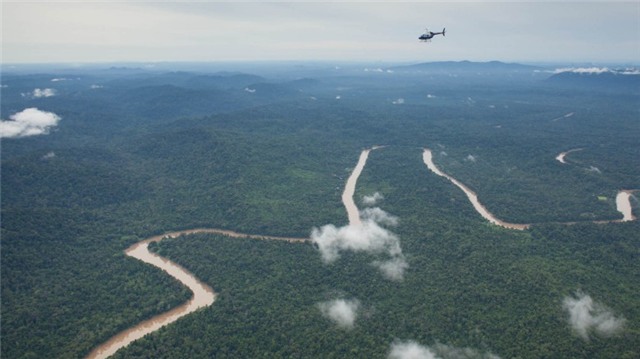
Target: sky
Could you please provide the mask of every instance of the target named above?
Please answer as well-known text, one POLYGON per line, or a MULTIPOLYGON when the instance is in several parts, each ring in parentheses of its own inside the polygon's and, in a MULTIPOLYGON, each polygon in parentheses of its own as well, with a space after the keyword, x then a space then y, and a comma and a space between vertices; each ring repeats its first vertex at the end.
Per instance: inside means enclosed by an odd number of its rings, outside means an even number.
POLYGON ((615 1, 484 1, 412 2, 390 1, 315 2, 303 1, 150 1, 42 0, 28 1, 2 0, 2 63, 50 63, 214 61, 269 61, 288 60, 380 62, 481 61, 587 63, 640 63, 640 1, 623 2, 615 1), (446 27, 446 37, 436 36, 431 43, 418 42, 417 38, 426 29, 440 31, 446 27))

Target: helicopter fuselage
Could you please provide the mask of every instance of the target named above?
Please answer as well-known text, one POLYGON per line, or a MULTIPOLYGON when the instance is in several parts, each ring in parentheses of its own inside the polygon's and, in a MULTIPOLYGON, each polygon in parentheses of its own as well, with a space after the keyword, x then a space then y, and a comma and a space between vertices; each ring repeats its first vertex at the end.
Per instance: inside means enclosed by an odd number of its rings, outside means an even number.
POLYGON ((434 37, 436 35, 441 35, 445 36, 445 30, 444 28, 442 32, 434 32, 428 31, 420 36, 419 37, 418 39, 422 41, 428 41, 434 37))

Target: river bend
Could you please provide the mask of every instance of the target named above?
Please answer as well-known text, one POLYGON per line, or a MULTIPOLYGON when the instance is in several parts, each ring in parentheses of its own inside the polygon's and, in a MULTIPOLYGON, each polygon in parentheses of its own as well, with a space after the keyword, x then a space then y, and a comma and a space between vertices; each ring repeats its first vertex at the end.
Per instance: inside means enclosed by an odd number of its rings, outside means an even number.
MULTIPOLYGON (((491 223, 501 226, 505 228, 521 230, 529 228, 532 224, 520 224, 505 222, 495 217, 492 213, 488 211, 484 205, 480 203, 476 193, 459 181, 440 170, 434 163, 432 153, 430 149, 425 148, 423 152, 423 160, 427 167, 433 172, 438 175, 446 178, 454 184, 464 191, 474 208, 480 215, 491 223)), ((632 213, 632 207, 630 202, 630 198, 632 194, 633 190, 623 190, 618 192, 616 199, 616 206, 618 211, 623 214, 623 219, 599 221, 593 221, 596 223, 617 223, 635 220, 636 218, 632 213)), ((582 149, 574 149, 560 154, 556 159, 564 164, 564 156, 568 153, 581 150, 582 149)), ((567 224, 574 224, 575 222, 564 223, 567 224)))
POLYGON ((438 175, 446 178, 458 187, 464 191, 474 208, 480 215, 491 223, 507 228, 512 229, 523 230, 529 227, 529 224, 518 224, 505 222, 497 218, 482 205, 479 201, 476 193, 459 181, 443 172, 433 163, 432 153, 430 149, 425 148, 423 152, 423 161, 431 171, 438 175))
POLYGON ((131 343, 201 308, 212 305, 216 296, 212 288, 200 281, 196 277, 183 267, 169 260, 149 251, 148 247, 150 243, 160 241, 166 238, 174 238, 183 235, 199 233, 210 233, 239 238, 265 239, 272 240, 282 240, 290 242, 303 242, 308 240, 301 238, 293 238, 244 234, 227 230, 217 229, 200 228, 173 232, 148 238, 134 244, 126 250, 125 254, 163 270, 187 287, 192 291, 193 295, 191 299, 185 303, 166 312, 155 316, 119 333, 104 343, 94 349, 88 354, 87 359, 100 359, 107 358, 131 343))
MULTIPOLYGON (((199 233, 207 233, 218 234, 232 237, 257 239, 280 240, 296 243, 309 241, 305 238, 294 238, 245 234, 227 230, 207 228, 199 228, 173 232, 148 238, 134 244, 126 250, 125 254, 161 269, 189 288, 193 292, 193 297, 185 303, 164 313, 155 316, 119 333, 90 352, 86 359, 102 359, 107 358, 131 343, 201 308, 212 305, 215 299, 215 294, 212 288, 198 280, 194 275, 179 265, 148 250, 149 243, 158 242, 166 238, 174 238, 183 235, 199 233)), ((359 211, 353 198, 357 181, 365 165, 370 151, 380 147, 373 147, 362 151, 356 166, 348 179, 342 196, 342 200, 348 215, 349 224, 361 225, 359 211)))
MULTIPOLYGON (((184 235, 199 233, 206 233, 217 234, 239 238, 248 238, 262 240, 279 240, 297 243, 308 241, 308 238, 295 238, 246 234, 221 229, 205 228, 192 229, 172 232, 148 238, 132 245, 125 251, 126 255, 160 268, 190 289, 194 295, 189 301, 164 313, 155 316, 119 333, 90 352, 86 358, 90 359, 107 358, 120 349, 141 338, 199 309, 212 305, 215 300, 216 295, 211 287, 200 281, 187 270, 179 265, 148 250, 149 243, 158 242, 166 238, 174 238, 184 235)), ((501 221, 491 214, 478 200, 476 193, 459 181, 443 172, 434 164, 431 150, 425 148, 423 154, 423 161, 430 170, 440 176, 444 177, 463 190, 476 210, 482 217, 495 224, 506 228, 522 230, 528 228, 530 224, 517 224, 501 221)), ((342 197, 350 224, 361 224, 359 211, 353 198, 357 181, 366 163, 370 151, 379 148, 379 146, 363 150, 360 155, 358 162, 347 181, 342 197)), ((630 203, 630 198, 633 191, 619 191, 616 198, 617 208, 623 215, 623 219, 606 222, 618 222, 635 220, 630 203)))

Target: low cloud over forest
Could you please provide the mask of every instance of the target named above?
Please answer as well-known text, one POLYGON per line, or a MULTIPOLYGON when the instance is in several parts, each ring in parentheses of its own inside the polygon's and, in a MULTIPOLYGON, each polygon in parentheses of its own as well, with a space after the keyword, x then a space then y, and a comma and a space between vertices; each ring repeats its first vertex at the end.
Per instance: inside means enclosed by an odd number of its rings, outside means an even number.
POLYGON ((14 114, 10 116, 10 120, 4 120, 0 121, 0 137, 7 138, 24 137, 38 135, 48 134, 50 130, 57 125, 61 118, 57 115, 55 113, 42 111, 36 108, 28 108, 20 112, 14 114))
POLYGON ((574 332, 585 340, 589 340, 591 334, 595 334, 602 337, 608 337, 620 333, 623 329, 626 320, 620 316, 615 316, 613 312, 603 304, 595 301, 587 294, 578 291, 575 296, 566 296, 563 301, 563 306, 569 315, 569 323, 574 332))
POLYGON ((341 251, 365 252, 371 254, 387 255, 388 259, 376 260, 372 264, 378 268, 387 279, 398 281, 402 280, 408 265, 402 252, 399 238, 393 233, 380 225, 396 225, 398 221, 397 217, 391 215, 381 209, 377 208, 368 208, 360 212, 362 224, 351 224, 339 228, 332 224, 312 229, 311 239, 319 248, 323 261, 328 264, 336 261, 340 256, 341 251))

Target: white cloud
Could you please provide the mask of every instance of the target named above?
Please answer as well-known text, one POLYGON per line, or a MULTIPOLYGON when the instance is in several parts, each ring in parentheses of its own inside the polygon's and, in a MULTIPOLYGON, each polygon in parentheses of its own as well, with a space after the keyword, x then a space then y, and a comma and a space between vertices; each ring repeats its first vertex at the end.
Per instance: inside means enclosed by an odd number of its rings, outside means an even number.
POLYGON ((16 137, 24 137, 37 135, 48 134, 50 129, 55 126, 56 126, 60 119, 59 116, 51 112, 47 112, 39 110, 36 108, 29 108, 10 116, 10 120, 0 120, 0 137, 5 137, 9 138, 16 137))
POLYGON ((560 68, 555 70, 554 73, 559 73, 568 72, 584 74, 599 74, 608 72, 612 72, 609 68, 605 67, 592 67, 588 68, 560 68))
POLYGON ((392 101, 392 104, 404 104, 405 102, 404 98, 399 98, 396 100, 392 101))
POLYGON ((384 276, 388 279, 394 281, 402 281, 404 276, 405 271, 409 266, 405 259, 404 255, 399 254, 386 261, 374 261, 373 265, 378 267, 384 276))
POLYGON ((407 342, 396 342, 392 344, 390 352, 388 356, 389 359, 434 359, 439 358, 430 349, 417 343, 413 341, 409 341, 407 342))
POLYGON ((375 205, 378 201, 384 200, 384 196, 378 192, 376 192, 372 195, 362 197, 362 203, 367 206, 375 205))
POLYGON ((476 162, 476 157, 470 154, 465 158, 466 161, 475 162, 476 162))
POLYGON ((640 75, 640 69, 634 68, 627 68, 618 73, 620 74, 625 75, 640 75))
POLYGON ((592 67, 590 68, 563 68, 557 69, 553 72, 558 73, 568 72, 577 73, 581 73, 598 74, 607 72, 611 71, 608 68, 604 67, 605 68, 592 67))
POLYGON ((56 156, 54 152, 52 151, 49 152, 42 157, 43 160, 47 160, 55 157, 56 156))
POLYGON ((399 239, 395 234, 382 227, 379 223, 390 225, 397 224, 398 219, 378 208, 368 208, 360 213, 362 220, 362 224, 352 224, 340 227, 331 224, 318 228, 313 228, 311 235, 311 240, 318 245, 324 263, 331 263, 339 259, 341 251, 365 252, 372 254, 385 254, 389 256, 389 260, 379 261, 374 261, 373 265, 379 268, 385 277, 392 280, 403 280, 404 270, 409 267, 402 253, 399 239))
POLYGON ((360 225, 349 225, 341 227, 337 227, 331 224, 323 226, 320 229, 314 228, 311 235, 311 239, 318 245, 322 255, 323 260, 327 263, 331 263, 338 259, 340 251, 348 250, 356 252, 382 253, 387 252, 396 254, 400 252, 399 240, 396 235, 380 226, 372 220, 366 220, 360 225))
POLYGON ((392 344, 390 352, 388 356, 389 359, 499 359, 499 356, 489 353, 483 353, 471 348, 459 348, 439 343, 430 347, 422 345, 414 341, 401 342, 399 341, 392 344))
POLYGON ((357 315, 357 313, 360 303, 357 299, 350 300, 340 299, 319 303, 319 307, 323 315, 333 321, 340 327, 345 329, 349 329, 353 328, 357 315))
POLYGON ((569 67, 565 68, 559 68, 552 71, 547 71, 555 74, 567 72, 573 73, 584 74, 599 74, 608 73, 620 75, 640 75, 640 69, 634 68, 627 68, 621 69, 617 68, 611 69, 607 67, 581 67, 577 68, 573 67, 569 67))
POLYGON ((92 89, 99 89, 105 87, 102 85, 93 84, 89 87, 92 89))
POLYGON ((34 90, 33 95, 33 96, 37 98, 42 97, 51 97, 56 95, 56 90, 51 88, 39 89, 38 88, 34 90))
POLYGON ((56 95, 56 90, 51 88, 39 89, 41 88, 37 88, 32 91, 34 92, 26 93, 22 93, 23 98, 24 97, 39 98, 46 97, 51 97, 56 95))
POLYGON ((596 173, 601 174, 601 170, 597 167, 593 166, 590 166, 590 167, 587 171, 596 173))
POLYGON ((366 221, 369 220, 378 223, 391 226, 396 226, 398 223, 398 217, 391 215, 378 207, 372 208, 366 208, 360 212, 360 218, 366 221))
POLYGON ((469 348, 459 348, 451 346, 444 344, 438 343, 431 347, 432 350, 436 352, 437 355, 445 359, 470 359, 474 358, 481 359, 499 359, 499 356, 491 353, 482 353, 475 349, 469 348))
POLYGON ((565 297, 563 301, 563 307, 569 314, 569 323, 574 331, 585 340, 588 340, 591 332, 603 337, 608 337, 619 333, 623 328, 626 320, 622 317, 616 317, 609 308, 598 302, 594 302, 590 296, 578 290, 575 297, 565 297))
POLYGON ((252 89, 247 87, 243 90, 250 93, 255 93, 256 91, 256 89, 252 89))

